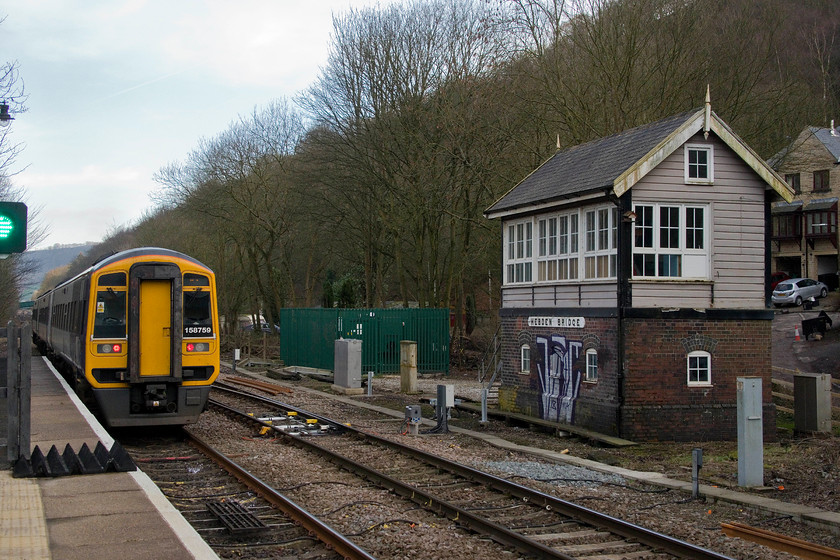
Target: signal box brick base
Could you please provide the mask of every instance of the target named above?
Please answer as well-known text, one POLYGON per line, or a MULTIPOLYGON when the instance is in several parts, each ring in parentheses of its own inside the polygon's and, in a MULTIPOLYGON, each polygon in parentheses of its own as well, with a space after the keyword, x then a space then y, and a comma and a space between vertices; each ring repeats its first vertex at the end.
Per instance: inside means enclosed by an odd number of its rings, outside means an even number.
POLYGON ((746 310, 738 311, 633 309, 619 322, 617 309, 573 310, 583 321, 555 321, 555 324, 572 323, 575 327, 528 326, 541 323, 534 317, 558 315, 559 309, 502 309, 502 350, 504 363, 499 400, 501 410, 521 413, 576 426, 635 441, 689 441, 734 440, 737 436, 737 377, 757 377, 762 378, 764 439, 775 440, 775 411, 771 394, 771 342, 772 312, 746 310), (705 352, 710 356, 709 381, 700 383, 689 383, 688 357, 691 352, 705 352), (594 354, 596 367, 591 367, 594 354))

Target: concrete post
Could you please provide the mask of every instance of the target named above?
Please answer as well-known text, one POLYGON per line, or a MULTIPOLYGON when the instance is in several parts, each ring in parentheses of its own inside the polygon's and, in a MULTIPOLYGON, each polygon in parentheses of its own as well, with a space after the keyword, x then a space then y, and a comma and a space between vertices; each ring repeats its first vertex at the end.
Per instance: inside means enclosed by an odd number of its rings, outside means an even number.
POLYGON ((737 377, 737 428, 738 446, 738 486, 751 487, 764 486, 763 460, 763 422, 762 399, 762 381, 760 377, 737 377))
POLYGON ((400 341, 400 377, 401 393, 414 394, 418 392, 417 373, 417 343, 413 341, 400 341))

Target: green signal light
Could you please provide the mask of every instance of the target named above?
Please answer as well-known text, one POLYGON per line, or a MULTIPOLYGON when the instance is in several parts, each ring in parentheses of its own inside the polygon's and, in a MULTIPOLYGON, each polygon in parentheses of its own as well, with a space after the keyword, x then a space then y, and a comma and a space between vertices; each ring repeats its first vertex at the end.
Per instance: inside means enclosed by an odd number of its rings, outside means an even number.
POLYGON ((9 237, 14 230, 15 226, 13 221, 6 216, 0 214, 0 239, 5 239, 9 237))
POLYGON ((26 248, 27 226, 27 208, 25 204, 17 202, 0 202, 0 255, 24 252, 26 248))

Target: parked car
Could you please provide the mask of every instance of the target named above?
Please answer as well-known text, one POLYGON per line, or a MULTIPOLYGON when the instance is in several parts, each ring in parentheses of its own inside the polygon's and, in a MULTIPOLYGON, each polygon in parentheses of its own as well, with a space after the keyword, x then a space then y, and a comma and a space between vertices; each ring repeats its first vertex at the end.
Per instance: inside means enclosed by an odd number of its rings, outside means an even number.
MULTIPOLYGON (((274 325, 274 331, 269 324, 264 322, 260 324, 257 330, 262 330, 260 331, 270 333, 272 332, 279 333, 280 329, 279 325, 274 325)), ((247 331, 255 331, 255 325, 250 324, 243 327, 242 330, 247 331)))
POLYGON ((827 296, 828 292, 828 288, 824 283, 808 278, 795 278, 779 282, 773 292, 771 298, 772 303, 778 308, 785 304, 791 304, 799 306, 806 300, 810 298, 823 298, 827 296))
POLYGON ((788 280, 792 278, 791 275, 783 271, 773 272, 770 278, 770 285, 771 291, 774 290, 779 283, 785 280, 788 280))

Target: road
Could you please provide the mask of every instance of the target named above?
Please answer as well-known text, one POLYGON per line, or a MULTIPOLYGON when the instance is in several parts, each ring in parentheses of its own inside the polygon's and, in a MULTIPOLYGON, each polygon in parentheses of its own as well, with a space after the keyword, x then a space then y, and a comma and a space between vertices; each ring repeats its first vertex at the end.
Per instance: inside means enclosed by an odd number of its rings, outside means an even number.
POLYGON ((789 381, 787 370, 814 373, 830 373, 834 379, 840 379, 840 316, 840 294, 832 293, 826 298, 818 301, 819 305, 810 311, 794 307, 784 308, 776 311, 772 329, 772 364, 774 368, 774 377, 780 376, 789 381), (827 331, 825 337, 819 340, 812 335, 808 341, 801 333, 801 321, 817 317, 821 311, 825 311, 833 323, 833 327, 827 331), (795 327, 800 328, 800 341, 795 341, 795 327))

